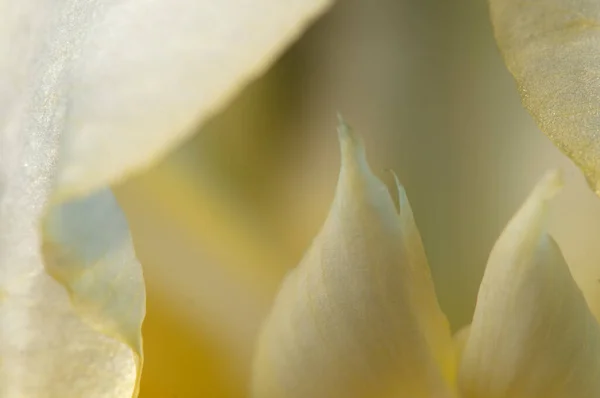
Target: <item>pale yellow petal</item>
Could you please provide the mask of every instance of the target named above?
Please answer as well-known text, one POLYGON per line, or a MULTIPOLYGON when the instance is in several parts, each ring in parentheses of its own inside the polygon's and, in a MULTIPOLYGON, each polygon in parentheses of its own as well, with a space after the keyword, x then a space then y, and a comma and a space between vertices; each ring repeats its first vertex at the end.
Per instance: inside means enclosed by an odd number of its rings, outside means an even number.
POLYGON ((470 324, 458 330, 453 336, 453 339, 455 350, 457 357, 457 361, 459 364, 470 332, 470 324))
POLYGON ((42 229, 43 233, 42 251, 47 273, 65 287, 78 314, 91 326, 97 330, 128 345, 133 351, 138 370, 141 371, 142 343, 140 332, 145 313, 145 293, 143 276, 134 251, 127 223, 110 189, 105 189, 83 199, 77 199, 52 207, 43 221, 42 229))
POLYGON ((600 141, 598 133, 600 122, 600 9, 600 3, 594 0, 490 0, 491 16, 497 41, 509 69, 517 81, 524 105, 534 117, 544 133, 583 170, 593 189, 600 195, 600 141))
POLYGON ((447 323, 437 304, 425 257, 407 200, 401 192, 401 217, 397 213, 386 187, 370 170, 359 138, 341 126, 342 165, 335 197, 326 221, 299 265, 285 280, 261 335, 255 359, 253 394, 255 398, 336 397, 407 397, 452 397, 454 351, 447 323))
MULTIPOLYGON (((140 398, 169 398, 173 397, 190 398, 241 398, 247 396, 247 386, 228 360, 230 347, 224 343, 220 337, 206 327, 207 316, 191 319, 181 312, 181 306, 172 302, 172 292, 162 295, 152 291, 152 285, 148 282, 148 315, 144 323, 144 344, 145 356, 144 371, 141 383, 140 398)), ((235 333, 236 329, 228 332, 235 333)))
POLYGON ((46 220, 44 241, 36 231, 44 198, 43 191, 31 192, 32 181, 19 172, 10 183, 0 201, 0 287, 3 296, 0 305, 0 396, 8 398, 34 397, 47 398, 61 397, 128 398, 134 395, 141 357, 140 325, 144 315, 144 289, 140 267, 134 255, 126 223, 110 191, 105 191, 81 201, 53 208, 46 220), (22 195, 13 183, 22 184, 32 195, 22 195), (42 265, 41 244, 48 270, 42 265))
POLYGON ((505 229, 492 250, 480 289, 473 321, 462 357, 459 380, 464 398, 592 398, 600 396, 600 329, 591 313, 581 292, 575 283, 556 243, 545 233, 544 226, 548 202, 557 192, 561 184, 557 173, 549 173, 539 184, 505 229))

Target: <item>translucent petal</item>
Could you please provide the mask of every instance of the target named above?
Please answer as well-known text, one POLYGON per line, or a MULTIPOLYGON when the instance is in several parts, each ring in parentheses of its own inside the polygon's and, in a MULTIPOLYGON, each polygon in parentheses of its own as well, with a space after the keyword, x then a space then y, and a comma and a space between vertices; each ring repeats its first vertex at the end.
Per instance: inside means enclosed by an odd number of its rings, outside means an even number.
POLYGON ((42 251, 44 258, 47 272, 66 288, 75 307, 90 325, 108 335, 123 341, 131 347, 138 356, 142 353, 140 330, 145 308, 144 282, 140 267, 136 259, 126 221, 117 203, 110 190, 106 189, 85 198, 64 203, 51 208, 43 223, 43 237, 42 251), (110 314, 108 320, 105 314, 110 314))
POLYGON ((574 281, 557 245, 544 231, 547 203, 556 193, 561 184, 557 173, 549 173, 539 184, 505 229, 492 250, 481 286, 472 325, 463 353, 459 376, 460 387, 465 398, 591 398, 600 396, 600 329, 591 313, 583 296, 574 281))
POLYGON ((454 373, 454 351, 448 325, 437 304, 424 253, 408 202, 401 189, 399 216, 385 185, 373 175, 367 164, 360 139, 341 126, 342 165, 335 197, 326 221, 298 267, 287 276, 263 329, 255 358, 253 396, 258 398, 333 397, 452 397, 454 373))
POLYGON ((458 330, 453 336, 453 339, 455 350, 457 356, 457 360, 459 364, 470 332, 470 324, 458 330))
POLYGON ((600 136, 598 130, 600 123, 600 31, 600 3, 594 0, 490 0, 491 15, 497 41, 510 71, 516 79, 524 105, 534 117, 544 133, 583 170, 592 188, 600 195, 600 136))
MULTIPOLYGON (((44 201, 48 178, 43 172, 36 175, 37 181, 29 179, 21 171, 11 179, 0 202, 0 290, 3 296, 0 306, 0 396, 9 398, 32 397, 50 398, 59 397, 131 397, 135 392, 137 373, 141 367, 141 343, 140 328, 144 313, 144 289, 140 266, 135 258, 126 223, 109 190, 102 191, 85 199, 52 208, 44 224, 44 239, 36 232, 44 201), (42 252, 47 268, 43 267, 42 252)), ((48 165, 36 164, 41 169, 48 165)))
POLYGON ((184 0, 166 1, 0 0, 0 397, 130 397, 135 391, 141 364, 140 326, 144 315, 144 289, 140 265, 135 258, 127 224, 107 185, 150 163, 191 133, 193 126, 217 110, 238 88, 266 68, 278 53, 329 3, 325 0, 200 1, 184 0))

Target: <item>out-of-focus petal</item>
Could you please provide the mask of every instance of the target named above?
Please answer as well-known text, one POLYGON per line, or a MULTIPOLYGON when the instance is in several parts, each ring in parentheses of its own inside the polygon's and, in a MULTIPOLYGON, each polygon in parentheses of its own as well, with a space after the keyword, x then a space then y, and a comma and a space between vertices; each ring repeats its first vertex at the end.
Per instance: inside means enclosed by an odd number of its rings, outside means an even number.
POLYGON ((472 325, 462 357, 459 380, 464 398, 592 398, 600 396, 600 328, 591 313, 581 292, 575 283, 557 245, 545 232, 544 227, 548 202, 558 191, 561 184, 558 173, 549 173, 541 181, 498 239, 491 253, 481 286, 472 325))
MULTIPOLYGON (((241 378, 228 360, 230 347, 225 345, 219 336, 202 327, 206 317, 191 320, 183 314, 179 305, 171 300, 171 291, 164 295, 156 294, 149 282, 148 287, 148 314, 144 322, 144 346, 145 358, 139 398, 191 397, 228 398, 241 398, 247 396, 247 378, 241 378)), ((149 275, 145 268, 145 276, 149 275)))
POLYGON ((600 195, 600 144, 597 127, 600 123, 600 86, 598 77, 600 72, 600 3, 595 0, 490 0, 491 17, 496 38, 508 68, 518 84, 523 103, 535 119, 543 132, 582 169, 593 189, 600 195))
POLYGON ((261 334, 254 365, 253 396, 258 398, 333 397, 453 397, 454 353, 448 325, 437 304, 424 253, 408 202, 401 189, 399 216, 385 185, 373 175, 366 161, 364 149, 359 139, 342 125, 340 131, 342 165, 335 197, 328 218, 298 267, 287 276, 261 334))
POLYGON ((453 336, 453 339, 455 350, 457 357, 457 362, 461 363, 460 362, 470 331, 470 324, 458 330, 453 336))
POLYGON ((129 218, 138 258, 144 267, 144 276, 148 293, 148 314, 143 327, 145 360, 141 386, 141 397, 165 398, 168 394, 185 397, 241 397, 247 393, 253 352, 259 325, 269 309, 278 284, 275 269, 286 264, 273 258, 275 250, 270 250, 259 226, 252 235, 241 227, 250 227, 247 214, 239 210, 226 195, 219 196, 217 190, 196 190, 192 178, 184 175, 170 155, 170 160, 116 189, 117 198, 129 218))

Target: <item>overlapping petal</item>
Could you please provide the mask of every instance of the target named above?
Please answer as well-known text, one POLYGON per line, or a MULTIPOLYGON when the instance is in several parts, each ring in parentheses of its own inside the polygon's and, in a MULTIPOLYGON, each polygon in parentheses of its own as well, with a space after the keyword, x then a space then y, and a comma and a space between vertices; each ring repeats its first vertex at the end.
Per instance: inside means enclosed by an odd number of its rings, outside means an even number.
POLYGON ((144 313, 144 288, 141 268, 134 255, 127 223, 107 185, 152 162, 191 133, 195 124, 212 114, 246 82, 265 69, 279 52, 300 33, 304 25, 330 4, 327 0, 291 1, 135 1, 27 0, 0 2, 0 397, 128 397, 135 395, 142 355, 140 328, 144 313))
POLYGON ((261 335, 255 359, 253 394, 255 398, 336 397, 453 397, 454 353, 448 325, 438 306, 420 239, 404 192, 400 189, 400 216, 396 211, 387 188, 370 170, 359 138, 342 125, 340 129, 342 164, 335 197, 326 221, 299 265, 285 280, 261 335))

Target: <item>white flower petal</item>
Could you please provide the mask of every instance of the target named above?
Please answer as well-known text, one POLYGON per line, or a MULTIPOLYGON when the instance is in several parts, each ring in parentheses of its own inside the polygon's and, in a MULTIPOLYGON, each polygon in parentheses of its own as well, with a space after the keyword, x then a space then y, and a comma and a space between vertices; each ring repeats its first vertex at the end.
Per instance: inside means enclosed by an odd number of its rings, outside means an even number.
POLYGON ((131 397, 135 392, 137 373, 141 367, 141 324, 144 314, 144 287, 140 267, 135 257, 126 223, 110 191, 106 190, 81 200, 53 207, 44 224, 43 238, 36 232, 44 201, 48 178, 42 172, 37 181, 27 178, 23 170, 12 179, 0 203, 0 290, 2 297, 0 304, 0 396, 8 398, 33 397, 107 397, 131 397), (47 270, 42 266, 41 244, 47 270))
POLYGON ((106 187, 159 157, 190 134, 196 124, 218 110, 243 84, 265 69, 304 26, 330 3, 326 0, 230 0, 216 1, 178 0, 168 1, 0 0, 0 396, 4 398, 39 397, 129 397, 136 395, 135 386, 141 363, 141 324, 144 314, 144 289, 140 265, 135 258, 126 222, 112 194, 106 187))
POLYGON ((302 32, 305 25, 331 4, 331 0, 220 0, 216 2, 207 0, 136 1, 26 0, 17 2, 3 1, 0 10, 4 25, 0 30, 0 104, 13 106, 9 118, 15 114, 24 116, 14 122, 22 125, 31 118, 51 119, 51 127, 62 131, 58 182, 59 196, 67 196, 91 192, 153 161, 192 133, 196 125, 217 111, 246 83, 266 69, 283 49, 302 32), (34 104, 36 96, 43 102, 34 104))
POLYGON ((447 322, 438 307, 423 250, 408 202, 401 189, 401 217, 396 211, 385 185, 373 175, 367 164, 363 147, 358 138, 342 126, 340 132, 342 151, 342 165, 335 197, 328 218, 298 267, 287 276, 263 330, 255 359, 253 393, 256 398, 333 397, 452 397, 454 373, 454 352, 447 322))
POLYGON ((594 398, 600 396, 600 329, 591 313, 583 296, 574 281, 556 243, 544 231, 547 203, 556 193, 561 184, 557 173, 549 173, 538 185, 523 206, 507 226, 492 250, 481 286, 472 326, 463 352, 459 380, 464 398, 594 398))

